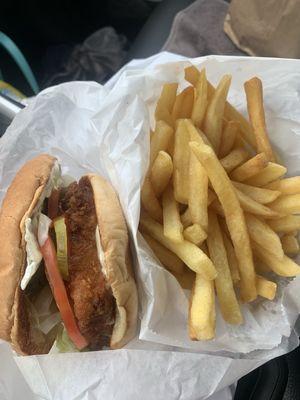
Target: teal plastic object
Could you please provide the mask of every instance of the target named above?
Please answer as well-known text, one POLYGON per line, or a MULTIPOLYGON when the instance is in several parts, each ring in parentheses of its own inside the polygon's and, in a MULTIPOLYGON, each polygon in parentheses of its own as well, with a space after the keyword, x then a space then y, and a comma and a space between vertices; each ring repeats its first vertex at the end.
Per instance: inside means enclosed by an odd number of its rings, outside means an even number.
MULTIPOLYGON (((16 45, 7 35, 0 31, 0 45, 8 52, 20 69, 26 80, 34 93, 36 95, 39 91, 39 87, 34 75, 29 65, 24 56, 20 50, 16 45)), ((1 76, 1 70, 0 73, 1 76)))

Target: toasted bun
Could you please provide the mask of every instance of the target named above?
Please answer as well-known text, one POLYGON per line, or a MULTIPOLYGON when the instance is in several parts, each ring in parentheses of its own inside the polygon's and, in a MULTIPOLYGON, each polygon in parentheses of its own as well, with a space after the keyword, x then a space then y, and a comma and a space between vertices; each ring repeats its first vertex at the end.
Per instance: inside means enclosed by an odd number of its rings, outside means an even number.
POLYGON ((118 348, 122 347, 133 338, 136 332, 138 303, 136 285, 133 277, 132 264, 127 227, 117 195, 111 185, 104 179, 97 175, 90 174, 88 175, 93 191, 101 243, 105 258, 105 265, 101 265, 105 269, 106 278, 112 289, 113 294, 116 300, 117 308, 116 322, 113 331, 110 344, 110 348, 118 348))
POLYGON ((25 354, 29 354, 44 353, 48 351, 46 343, 39 336, 31 324, 27 310, 25 296, 20 287, 20 281, 24 274, 26 259, 26 255, 24 237, 24 224, 26 217, 30 215, 43 191, 48 180, 56 159, 48 155, 43 154, 27 162, 20 170, 15 177, 7 191, 6 195, 3 201, 0 213, 0 236, 1 240, 0 255, 0 338, 10 342, 18 353, 25 354))

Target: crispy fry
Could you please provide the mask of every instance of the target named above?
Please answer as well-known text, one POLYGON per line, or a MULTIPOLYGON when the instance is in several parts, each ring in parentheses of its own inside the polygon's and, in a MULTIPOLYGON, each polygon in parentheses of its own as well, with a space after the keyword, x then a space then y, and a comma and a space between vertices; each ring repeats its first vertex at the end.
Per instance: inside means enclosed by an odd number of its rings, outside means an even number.
POLYGON ((175 277, 182 288, 188 290, 192 290, 193 286, 195 281, 196 275, 194 272, 187 268, 186 267, 184 271, 182 274, 172 273, 174 277, 175 277))
POLYGON ((267 219, 276 218, 277 218, 281 215, 275 211, 262 204, 257 202, 247 195, 236 188, 235 189, 235 190, 241 206, 244 211, 251 213, 255 215, 261 216, 267 219))
POLYGON ((183 242, 183 227, 180 218, 178 203, 176 201, 174 197, 173 189, 170 184, 164 192, 162 197, 163 213, 163 227, 164 235, 171 240, 175 242, 183 242))
POLYGON ((300 192, 300 176, 294 176, 296 177, 292 177, 279 180, 272 182, 265 186, 267 188, 272 190, 276 190, 282 192, 280 193, 285 195, 292 194, 299 194, 300 192))
POLYGON ((221 143, 219 153, 219 157, 222 158, 228 155, 234 146, 238 133, 239 127, 239 123, 236 121, 228 121, 225 126, 225 128, 222 133, 221 139, 221 143))
POLYGON ((173 171, 173 165, 172 160, 169 154, 163 151, 160 151, 157 156, 153 164, 151 171, 150 180, 151 178, 152 185, 157 197, 161 197, 160 196, 167 186, 171 178, 173 171))
POLYGON ((183 274, 184 270, 184 264, 182 260, 181 260, 172 252, 158 242, 149 235, 143 232, 143 236, 146 241, 164 267, 170 271, 170 272, 178 274, 183 274))
POLYGON ((150 144, 150 168, 151 168, 160 150, 161 151, 167 151, 168 148, 172 139, 174 131, 173 130, 170 126, 163 121, 157 121, 156 124, 155 130, 152 136, 150 144))
POLYGON ((155 112, 155 118, 157 121, 162 120, 166 121, 169 125, 173 123, 171 116, 176 96, 178 85, 177 83, 166 83, 168 84, 164 84, 161 94, 158 100, 155 112))
POLYGON ((192 225, 192 221, 191 214, 189 209, 188 207, 182 215, 181 213, 181 221, 183 225, 184 229, 185 228, 189 226, 192 225))
POLYGON ((192 221, 195 224, 199 224, 207 232, 208 216, 207 212, 208 204, 208 179, 207 174, 205 170, 202 166, 200 162, 192 152, 190 155, 189 176, 189 194, 188 203, 192 221))
POLYGON ((225 104, 231 81, 231 75, 224 75, 218 85, 208 106, 204 121, 204 131, 215 150, 218 154, 221 140, 222 128, 222 122, 224 114, 225 104))
POLYGON ((203 243, 204 239, 205 241, 207 237, 207 234, 199 224, 194 224, 190 226, 189 226, 183 231, 183 235, 185 239, 199 246, 199 245, 203 243))
POLYGON ((215 337, 215 299, 214 286, 213 281, 209 281, 204 279, 200 274, 196 274, 195 284, 192 291, 190 300, 189 321, 189 335, 192 340, 209 340, 215 337))
POLYGON ((262 84, 260 78, 255 77, 245 82, 244 86, 246 94, 248 112, 251 124, 253 128, 257 146, 256 147, 258 152, 264 152, 268 160, 275 162, 275 159, 266 129, 264 108, 263 103, 263 93, 262 84))
POLYGON ((199 77, 195 85, 195 97, 191 118, 196 127, 200 127, 204 118, 208 103, 207 86, 206 72, 203 68, 200 73, 199 77))
POLYGON ((277 284, 274 282, 268 280, 262 276, 258 275, 256 277, 256 283, 257 291, 258 295, 259 295, 267 299, 272 300, 275 298, 277 288, 277 284))
MULTIPOLYGON (((287 169, 281 165, 270 162, 269 162, 267 166, 260 172, 249 179, 248 179, 244 182, 249 185, 258 186, 264 186, 273 181, 283 176, 287 171, 287 169)), ((235 179, 233 176, 231 178, 235 179)))
POLYGON ((285 215, 294 214, 300 213, 300 194, 295 194, 291 195, 285 195, 280 197, 276 200, 273 202, 269 204, 270 208, 281 214, 285 215))
POLYGON ((231 275, 233 284, 236 285, 239 283, 240 279, 240 275, 238 266, 238 262, 234 250, 233 246, 226 233, 224 231, 222 232, 223 236, 223 240, 226 251, 227 257, 228 262, 231 275))
POLYGON ((191 117, 194 101, 194 89, 192 86, 188 86, 190 87, 185 88, 182 92, 177 95, 175 100, 174 105, 172 112, 172 117, 174 121, 174 122, 178 119, 185 118, 189 118, 191 117))
POLYGON ((207 244, 208 246, 210 256, 217 270, 217 275, 215 282, 216 291, 220 306, 222 315, 225 321, 232 324, 241 324, 243 320, 239 305, 234 290, 230 271, 228 263, 226 250, 224 244, 222 235, 217 217, 213 212, 209 212, 209 219, 207 244))
POLYGON ((292 235, 284 235, 281 239, 282 246, 285 254, 288 254, 293 256, 298 254, 299 252, 299 245, 298 241, 296 237, 292 235))
POLYGON ((175 199, 179 202, 184 204, 188 204, 189 194, 189 161, 190 153, 189 144, 190 136, 188 131, 185 125, 184 120, 178 120, 178 125, 175 134, 175 144, 173 162, 174 171, 173 172, 173 179, 174 193, 175 199))
POLYGON ((234 188, 225 171, 211 148, 205 145, 201 145, 196 142, 191 142, 190 147, 200 161, 207 172, 208 176, 213 188, 217 195, 222 205, 226 219, 227 225, 232 239, 239 264, 239 268, 241 277, 241 295, 244 301, 253 301, 256 297, 255 274, 249 237, 245 221, 244 215, 242 210, 234 188))
POLYGON ((281 218, 268 221, 269 226, 276 232, 279 232, 288 233, 295 230, 300 230, 300 216, 292 215, 288 216, 286 216, 281 218))
POLYGON ((184 240, 184 242, 176 243, 164 236, 163 229, 162 225, 158 223, 148 215, 145 213, 141 213, 140 226, 142 231, 147 233, 175 254, 192 270, 197 273, 202 274, 205 278, 210 280, 216 278, 216 269, 211 261, 202 250, 192 243, 188 241, 184 240))
POLYGON ((242 148, 234 148, 228 155, 221 159, 220 160, 221 164, 228 174, 229 173, 249 158, 248 152, 242 148))
POLYGON ((290 277, 296 276, 300 274, 300 267, 291 259, 285 255, 284 255, 283 259, 279 260, 256 242, 252 242, 252 247, 255 254, 260 260, 264 263, 274 272, 279 276, 290 277))
POLYGON ((143 186, 141 192, 141 201, 144 208, 151 216, 153 218, 158 222, 162 222, 163 216, 162 209, 153 189, 150 179, 147 176, 144 181, 143 186))
POLYGON ((249 234, 251 239, 257 243, 263 248, 271 253, 279 259, 283 259, 284 253, 279 236, 270 228, 268 224, 261 220, 250 214, 246 214, 245 216, 249 234))
MULTIPOLYGON (((224 113, 225 118, 229 121, 230 120, 238 121, 240 125, 240 131, 244 140, 248 143, 251 147, 256 148, 256 142, 252 127, 245 117, 233 106, 227 101, 226 101, 224 113)), ((208 97, 211 98, 215 92, 216 89, 214 88, 212 84, 208 81, 208 97)))
POLYGON ((236 168, 231 174, 231 178, 234 180, 242 182, 254 176, 263 170, 268 164, 268 162, 266 157, 264 153, 260 153, 250 159, 243 164, 236 168))
POLYGON ((263 204, 267 204, 272 202, 278 198, 281 194, 281 192, 276 190, 272 190, 263 188, 260 188, 237 182, 232 181, 233 185, 240 191, 247 195, 257 202, 263 204))
POLYGON ((200 75, 200 71, 193 65, 190 66, 185 68, 184 73, 185 71, 185 80, 189 82, 195 87, 199 79, 200 75))

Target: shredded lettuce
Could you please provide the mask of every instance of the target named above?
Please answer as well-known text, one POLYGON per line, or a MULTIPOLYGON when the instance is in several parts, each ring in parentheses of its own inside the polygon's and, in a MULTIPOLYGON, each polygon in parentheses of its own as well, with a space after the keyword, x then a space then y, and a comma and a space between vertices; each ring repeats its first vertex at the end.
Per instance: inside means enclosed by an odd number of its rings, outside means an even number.
POLYGON ((79 351, 73 343, 69 337, 67 332, 63 324, 61 324, 61 329, 59 329, 55 342, 50 352, 66 353, 67 352, 79 352, 79 351))

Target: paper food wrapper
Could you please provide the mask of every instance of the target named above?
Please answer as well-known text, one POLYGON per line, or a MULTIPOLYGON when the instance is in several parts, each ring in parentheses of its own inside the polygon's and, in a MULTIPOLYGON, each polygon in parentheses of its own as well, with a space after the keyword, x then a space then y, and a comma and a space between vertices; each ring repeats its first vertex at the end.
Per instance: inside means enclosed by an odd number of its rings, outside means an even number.
POLYGON ((1 200, 14 175, 24 162, 43 151, 58 157, 63 172, 77 178, 90 171, 97 172, 110 180, 119 195, 131 236, 140 303, 140 324, 137 337, 122 350, 24 357, 15 356, 4 343, 0 347, 0 397, 13 399, 18 387, 23 388, 23 399, 82 399, 93 398, 122 399, 202 399, 224 388, 266 361, 293 349, 299 344, 294 327, 300 308, 300 280, 277 279, 279 289, 275 301, 257 301, 250 305, 242 306, 245 322, 242 327, 232 327, 225 323, 218 312, 216 338, 208 342, 193 342, 189 340, 187 330, 188 294, 182 290, 174 277, 161 267, 137 230, 140 210, 140 189, 147 169, 149 149, 149 130, 153 123, 154 108, 164 82, 178 81, 182 89, 185 85, 183 68, 192 64, 206 68, 208 77, 215 85, 225 72, 234 75, 229 100, 244 114, 247 107, 242 82, 257 74, 263 81, 268 129, 276 149, 280 154, 292 175, 300 173, 300 100, 299 96, 300 62, 293 60, 226 57, 206 57, 190 60, 167 52, 147 59, 129 63, 104 86, 89 82, 74 82, 61 85, 43 91, 18 114, 0 142, 0 160, 1 200))

